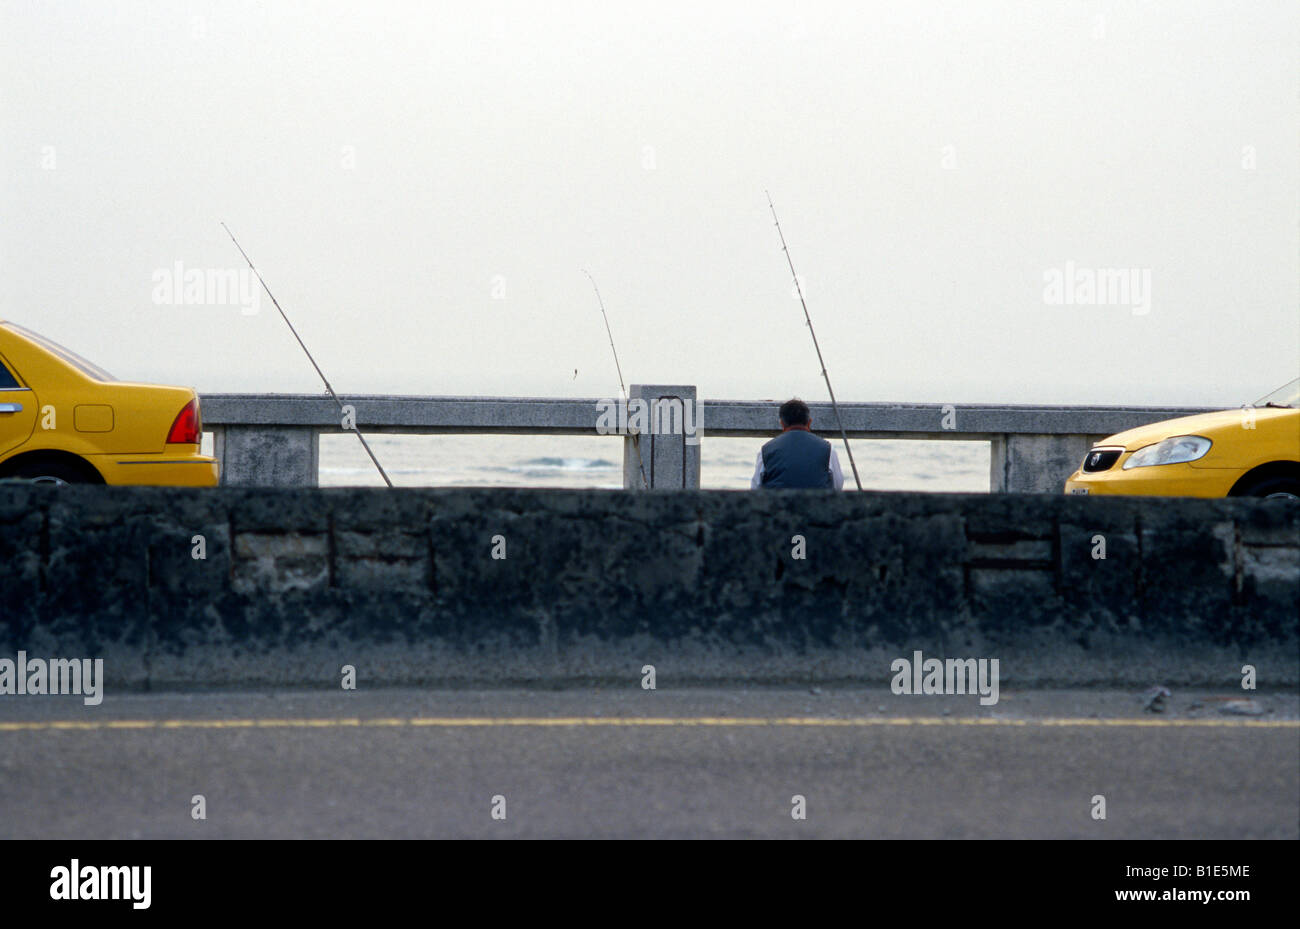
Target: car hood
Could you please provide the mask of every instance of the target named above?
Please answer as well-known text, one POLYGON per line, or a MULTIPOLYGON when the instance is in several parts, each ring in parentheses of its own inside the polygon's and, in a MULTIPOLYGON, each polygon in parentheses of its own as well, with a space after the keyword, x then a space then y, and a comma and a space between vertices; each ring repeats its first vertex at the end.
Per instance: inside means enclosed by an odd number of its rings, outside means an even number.
MULTIPOLYGON (((1209 437, 1228 428, 1240 429, 1247 411, 1239 408, 1194 415, 1166 420, 1117 433, 1095 444, 1109 446, 1122 446, 1131 451, 1159 442, 1170 437, 1184 435, 1201 435, 1209 437)), ((1292 414, 1294 410, 1283 408, 1261 408, 1249 409, 1257 423, 1292 414)))

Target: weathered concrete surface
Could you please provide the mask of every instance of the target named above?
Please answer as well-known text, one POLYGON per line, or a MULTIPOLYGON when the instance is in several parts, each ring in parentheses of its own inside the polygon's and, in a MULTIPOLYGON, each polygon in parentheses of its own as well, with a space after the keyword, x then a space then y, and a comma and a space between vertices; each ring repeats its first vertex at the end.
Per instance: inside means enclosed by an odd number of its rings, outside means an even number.
POLYGON ((319 430, 300 427, 267 429, 262 427, 233 425, 217 428, 214 433, 214 453, 220 463, 220 481, 222 485, 312 487, 318 486, 319 466, 319 430))
POLYGON ((555 683, 623 679, 646 663, 682 681, 883 681, 893 659, 920 649, 931 657, 999 657, 1004 683, 1147 684, 1155 681, 1220 686, 1239 679, 1242 663, 1254 664, 1263 685, 1294 685, 1300 678, 1300 507, 1251 499, 1197 500, 965 495, 497 490, 49 488, 0 484, 0 653, 104 658, 111 686, 229 685, 254 682, 337 685, 342 664, 353 664, 371 683, 555 683), (806 559, 793 558, 794 536, 803 536, 806 559), (201 535, 206 558, 192 557, 201 535))

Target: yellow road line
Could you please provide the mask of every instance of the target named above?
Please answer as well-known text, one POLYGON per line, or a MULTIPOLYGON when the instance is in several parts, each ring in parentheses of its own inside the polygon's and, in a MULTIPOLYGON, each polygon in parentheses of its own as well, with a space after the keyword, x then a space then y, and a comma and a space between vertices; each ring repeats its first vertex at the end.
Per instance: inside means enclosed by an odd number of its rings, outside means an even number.
POLYGON ((0 722, 0 732, 59 730, 247 729, 420 727, 451 728, 506 727, 540 727, 563 728, 600 727, 908 727, 912 726, 1058 728, 1080 727, 1129 728, 1237 728, 1300 729, 1300 720, 1157 719, 1135 718, 1062 718, 1016 719, 984 717, 844 717, 468 717, 342 718, 195 719, 82 721, 72 720, 0 722))

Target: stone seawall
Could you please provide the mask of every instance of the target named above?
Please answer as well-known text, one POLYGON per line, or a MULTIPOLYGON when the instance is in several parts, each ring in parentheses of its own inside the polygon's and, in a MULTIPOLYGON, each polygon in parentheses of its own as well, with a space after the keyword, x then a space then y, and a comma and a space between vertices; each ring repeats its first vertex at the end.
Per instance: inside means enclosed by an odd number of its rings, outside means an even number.
POLYGON ((895 657, 999 657, 1004 685, 1234 684, 1245 662, 1257 666, 1261 687, 1300 683, 1300 507, 1281 502, 1004 495, 568 491, 509 489, 272 489, 52 488, 0 483, 0 656, 103 657, 109 687, 293 685, 338 687, 342 665, 355 666, 358 685, 638 682, 644 665, 655 665, 659 689, 677 682, 888 682, 895 657))

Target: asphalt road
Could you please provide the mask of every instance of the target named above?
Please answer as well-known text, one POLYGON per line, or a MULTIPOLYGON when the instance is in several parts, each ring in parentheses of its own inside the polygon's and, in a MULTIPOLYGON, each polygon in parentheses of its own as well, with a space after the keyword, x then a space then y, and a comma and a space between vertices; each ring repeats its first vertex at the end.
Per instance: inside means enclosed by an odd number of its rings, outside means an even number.
POLYGON ((1293 692, 1254 695, 1265 714, 1249 718, 1220 712, 1228 692, 1175 693, 1163 714, 1146 713, 1134 694, 1090 691, 1004 691, 997 706, 980 707, 974 697, 898 697, 885 690, 734 689, 705 690, 419 691, 150 694, 114 696, 95 708, 66 697, 0 697, 0 838, 243 837, 442 837, 1300 838, 1300 702, 1293 692), (806 820, 792 818, 793 796, 805 797, 806 820), (196 794, 204 795, 206 820, 191 817, 196 794), (1092 818, 1097 795, 1105 796, 1106 819, 1092 818), (494 797, 504 798, 505 819, 493 819, 494 797))

